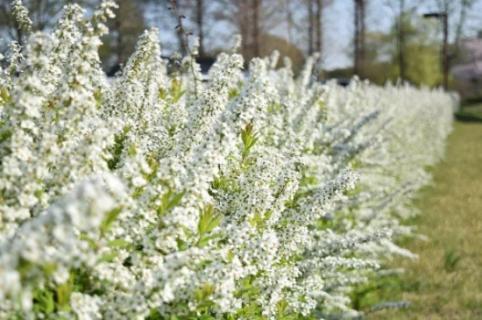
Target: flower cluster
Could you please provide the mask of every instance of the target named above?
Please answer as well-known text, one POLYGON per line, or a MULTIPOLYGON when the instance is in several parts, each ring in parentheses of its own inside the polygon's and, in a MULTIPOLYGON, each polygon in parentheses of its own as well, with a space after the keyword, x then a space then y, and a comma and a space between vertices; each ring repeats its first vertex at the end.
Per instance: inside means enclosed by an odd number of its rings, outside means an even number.
MULTIPOLYGON (((395 237, 412 233, 402 222, 415 212, 409 203, 415 192, 431 179, 425 167, 435 164, 443 154, 445 139, 451 129, 452 109, 458 102, 441 90, 418 89, 405 85, 379 87, 355 80, 347 88, 315 82, 310 75, 314 60, 309 60, 299 78, 294 76, 288 60, 281 69, 276 69, 278 54, 250 61, 248 76, 243 71, 243 58, 234 51, 220 55, 204 82, 192 56, 182 61, 188 71, 168 73, 167 62, 162 60, 156 29, 144 32, 135 51, 119 76, 108 80, 101 69, 97 52, 113 4, 106 0, 89 19, 78 5, 69 5, 53 33, 30 33, 24 47, 13 46, 7 67, 1 70, 0 104, 0 317, 106 319, 266 319, 324 318, 334 314, 353 315, 350 305, 350 289, 381 267, 382 261, 393 254, 414 255, 394 244, 395 237)), ((19 15, 27 21, 19 1, 15 1, 19 15)))

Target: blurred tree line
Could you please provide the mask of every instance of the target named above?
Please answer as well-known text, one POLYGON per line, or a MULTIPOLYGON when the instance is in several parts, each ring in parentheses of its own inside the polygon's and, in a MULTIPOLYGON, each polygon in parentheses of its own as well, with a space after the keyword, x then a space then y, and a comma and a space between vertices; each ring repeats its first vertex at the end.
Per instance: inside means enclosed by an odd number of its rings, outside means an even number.
MULTIPOLYGON (((414 84, 434 86, 441 84, 440 43, 440 25, 435 21, 425 21, 417 11, 422 2, 415 0, 378 0, 377 8, 369 5, 375 0, 344 0, 353 10, 352 66, 335 70, 323 70, 327 10, 334 4, 333 0, 125 0, 117 0, 118 6, 116 17, 109 22, 110 34, 105 37, 100 53, 106 71, 113 73, 120 69, 134 49, 138 37, 147 26, 158 26, 163 34, 170 34, 174 44, 171 49, 185 55, 189 45, 183 45, 183 41, 197 37, 199 41, 198 53, 200 61, 209 61, 220 51, 226 48, 226 43, 220 35, 223 31, 228 39, 235 33, 242 35, 241 53, 248 60, 256 56, 265 56, 276 50, 292 60, 295 71, 299 71, 306 57, 319 52, 317 71, 320 79, 329 77, 348 78, 355 74, 379 84, 400 79, 414 84), (369 31, 367 27, 367 16, 370 10, 379 10, 381 6, 392 10, 394 18, 390 29, 384 32, 369 31)), ((87 8, 87 14, 99 4, 100 0, 22 0, 29 10, 35 30, 47 30, 53 27, 65 4, 76 3, 87 8)), ((427 0, 434 8, 449 15, 453 37, 450 47, 450 62, 454 62, 460 54, 459 45, 468 13, 477 0, 427 0)), ((21 42, 24 36, 12 16, 10 0, 0 0, 0 38, 11 39, 21 42)), ((2 46, 4 52, 6 42, 2 46)))

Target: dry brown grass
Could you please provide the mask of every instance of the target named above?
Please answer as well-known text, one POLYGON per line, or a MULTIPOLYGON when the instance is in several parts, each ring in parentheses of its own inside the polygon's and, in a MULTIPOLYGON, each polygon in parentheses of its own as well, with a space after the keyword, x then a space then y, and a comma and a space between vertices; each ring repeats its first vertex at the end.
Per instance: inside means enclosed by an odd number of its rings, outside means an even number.
POLYGON ((425 319, 429 320, 448 319, 482 319, 482 122, 456 122, 453 134, 449 137, 446 158, 433 169, 434 180, 432 186, 423 189, 415 205, 422 210, 415 223, 420 234, 428 235, 429 241, 414 240, 407 244, 408 248, 419 255, 419 259, 415 261, 399 259, 393 262, 393 267, 402 267, 407 270, 396 282, 376 293, 378 299, 397 299, 411 302, 411 306, 403 310, 386 310, 369 313, 367 319, 425 319))

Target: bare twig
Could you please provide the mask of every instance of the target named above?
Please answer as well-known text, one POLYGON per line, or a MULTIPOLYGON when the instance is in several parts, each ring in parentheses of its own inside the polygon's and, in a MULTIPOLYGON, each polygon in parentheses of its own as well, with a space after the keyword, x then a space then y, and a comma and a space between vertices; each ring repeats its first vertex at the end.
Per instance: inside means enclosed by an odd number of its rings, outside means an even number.
POLYGON ((177 0, 170 0, 170 8, 169 8, 177 19, 177 24, 175 28, 179 36, 181 48, 181 54, 185 56, 187 55, 190 56, 190 61, 189 65, 194 81, 194 88, 195 96, 198 97, 198 88, 197 84, 199 80, 197 77, 194 67, 194 55, 189 46, 188 41, 190 36, 192 36, 192 32, 189 32, 184 28, 183 21, 186 17, 184 15, 180 14, 178 9, 177 0))

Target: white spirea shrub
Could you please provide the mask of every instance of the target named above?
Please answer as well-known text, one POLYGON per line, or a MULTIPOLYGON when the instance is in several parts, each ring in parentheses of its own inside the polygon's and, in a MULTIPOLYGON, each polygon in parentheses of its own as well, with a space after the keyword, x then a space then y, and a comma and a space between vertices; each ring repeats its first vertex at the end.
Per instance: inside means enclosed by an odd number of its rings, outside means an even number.
MULTIPOLYGON (((157 30, 145 31, 134 53, 119 76, 108 80, 102 71, 97 52, 113 3, 106 2, 88 19, 77 5, 68 6, 56 29, 50 33, 31 33, 24 46, 13 45, 0 79, 0 318, 18 319, 304 319, 357 314, 350 307, 350 290, 380 268, 380 264, 393 254, 414 255, 393 243, 396 237, 413 232, 401 222, 415 212, 409 203, 415 192, 430 180, 427 169, 443 155, 445 139, 451 128, 453 99, 443 91, 391 85, 380 87, 354 80, 347 88, 311 81, 311 59, 300 76, 295 78, 287 60, 284 67, 276 70, 277 56, 250 61, 248 76, 243 73, 243 58, 234 52, 220 54, 205 82, 191 56, 186 58, 178 71, 168 75, 166 62, 161 59, 157 30)), ((28 15, 17 0, 17 12, 28 25, 28 15)))

